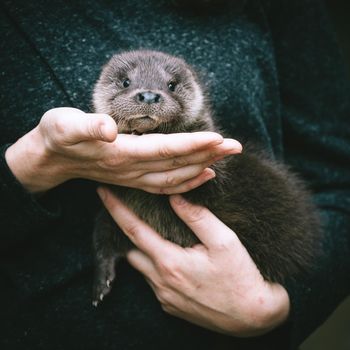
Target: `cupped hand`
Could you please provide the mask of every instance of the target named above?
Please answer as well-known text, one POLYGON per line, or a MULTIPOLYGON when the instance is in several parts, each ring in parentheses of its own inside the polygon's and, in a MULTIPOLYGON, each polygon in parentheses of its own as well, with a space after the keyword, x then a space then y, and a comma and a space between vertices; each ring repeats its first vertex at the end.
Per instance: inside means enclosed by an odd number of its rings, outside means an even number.
POLYGON ((225 225, 206 208, 191 204, 179 195, 171 196, 170 203, 176 213, 192 230, 202 243, 190 248, 183 248, 166 240, 140 219, 106 188, 99 188, 98 192, 106 207, 116 222, 138 249, 128 252, 127 258, 131 265, 142 273, 152 288, 163 309, 170 314, 201 326, 218 332, 236 336, 255 336, 269 331, 285 321, 289 312, 289 298, 287 292, 281 285, 265 281, 247 251, 234 232, 225 225))
POLYGON ((8 148, 5 156, 10 169, 27 190, 34 193, 46 191, 70 179, 77 178, 84 178, 104 183, 137 188, 153 193, 164 193, 168 194, 185 192, 202 184, 215 176, 214 171, 208 167, 219 159, 227 155, 241 152, 241 145, 233 139, 224 139, 221 135, 211 132, 204 132, 173 134, 151 134, 139 136, 134 135, 118 134, 116 124, 110 116, 102 114, 85 113, 77 109, 71 108, 55 108, 45 113, 37 127, 25 135, 14 144, 8 148))

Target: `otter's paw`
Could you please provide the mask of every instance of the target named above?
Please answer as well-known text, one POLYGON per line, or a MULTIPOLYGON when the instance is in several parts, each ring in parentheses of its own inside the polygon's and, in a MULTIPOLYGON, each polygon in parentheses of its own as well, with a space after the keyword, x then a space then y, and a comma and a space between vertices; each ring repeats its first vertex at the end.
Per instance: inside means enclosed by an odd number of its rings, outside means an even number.
POLYGON ((106 259, 98 265, 97 264, 94 278, 93 289, 93 300, 92 305, 96 307, 102 302, 104 298, 110 291, 112 286, 112 282, 114 281, 115 277, 115 267, 117 258, 113 257, 114 258, 106 259))

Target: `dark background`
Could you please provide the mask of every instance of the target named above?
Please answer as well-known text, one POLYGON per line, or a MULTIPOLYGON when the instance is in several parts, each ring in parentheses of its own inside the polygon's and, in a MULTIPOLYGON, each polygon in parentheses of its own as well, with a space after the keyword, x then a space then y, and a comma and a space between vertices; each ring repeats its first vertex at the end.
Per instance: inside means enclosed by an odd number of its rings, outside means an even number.
MULTIPOLYGON (((299 350, 350 350, 350 296, 337 309, 326 323, 315 332, 304 342, 299 350)), ((327 0, 327 5, 332 23, 336 31, 340 46, 346 63, 350 73, 350 0, 327 0)), ((325 286, 325 288, 332 288, 332 286, 325 286)), ((344 278, 350 278, 350 276, 344 276, 344 278)), ((349 117, 349 128, 350 126, 350 115, 349 117)))

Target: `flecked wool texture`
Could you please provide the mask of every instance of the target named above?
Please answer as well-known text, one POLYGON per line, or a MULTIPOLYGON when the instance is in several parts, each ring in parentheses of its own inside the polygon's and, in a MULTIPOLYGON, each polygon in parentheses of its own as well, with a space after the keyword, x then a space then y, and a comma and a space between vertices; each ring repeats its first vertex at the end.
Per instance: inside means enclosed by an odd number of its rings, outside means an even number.
POLYGON ((350 84, 341 55, 321 1, 314 0, 221 2, 214 6, 191 6, 164 0, 30 1, 4 0, 0 6, 1 46, 0 53, 0 114, 0 277, 0 345, 1 349, 202 349, 222 348, 233 349, 293 349, 328 317, 350 291, 350 84), (216 119, 226 133, 242 142, 253 142, 279 160, 283 160, 305 180, 312 191, 322 217, 324 255, 317 260, 307 279, 285 284, 291 299, 291 313, 287 322, 277 329, 264 336, 248 339, 221 336, 166 314, 141 275, 124 262, 118 268, 118 277, 110 297, 96 310, 91 305, 92 271, 91 240, 94 214, 99 206, 94 183, 82 180, 70 181, 37 198, 26 192, 7 166, 4 155, 8 146, 36 126, 44 112, 55 107, 70 106, 91 112, 91 92, 102 67, 114 53, 139 48, 160 50, 182 57, 197 70, 208 92, 216 119))

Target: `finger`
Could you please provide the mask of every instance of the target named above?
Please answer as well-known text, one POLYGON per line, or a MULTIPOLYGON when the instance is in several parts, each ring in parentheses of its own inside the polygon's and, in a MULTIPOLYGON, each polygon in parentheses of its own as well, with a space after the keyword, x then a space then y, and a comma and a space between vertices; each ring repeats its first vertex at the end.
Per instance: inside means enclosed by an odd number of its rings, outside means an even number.
POLYGON ((117 133, 117 126, 114 120, 109 116, 105 114, 89 114, 85 113, 85 115, 77 118, 70 134, 71 139, 70 143, 77 143, 83 141, 94 141, 98 140, 108 142, 112 142, 116 139, 117 133))
POLYGON ((154 173, 149 173, 145 174, 140 177, 138 182, 141 186, 144 185, 151 187, 168 188, 176 186, 196 177, 203 172, 203 170, 211 164, 205 163, 207 164, 196 164, 190 165, 180 168, 162 172, 154 173))
POLYGON ((94 119, 92 129, 93 127, 93 132, 92 134, 97 136, 101 136, 101 138, 97 139, 103 141, 108 142, 112 142, 116 139, 118 131, 117 125, 115 121, 109 115, 105 114, 90 113, 86 113, 87 116, 94 119))
POLYGON ((158 194, 175 194, 184 193, 198 187, 208 181, 212 179, 216 176, 214 170, 210 169, 211 168, 206 168, 199 175, 176 186, 172 187, 161 188, 157 187, 143 187, 143 190, 147 192, 158 194))
POLYGON ((160 279, 160 277, 156 270, 152 261, 149 257, 140 251, 134 249, 129 252, 126 257, 131 265, 137 270, 142 273, 143 276, 153 291, 154 294, 161 303, 162 300, 158 293, 159 292, 156 281, 160 279))
POLYGON ((189 202, 179 195, 174 195, 170 197, 170 204, 176 213, 185 223, 208 249, 220 248, 234 242, 239 242, 238 238, 232 230, 228 227, 212 213, 206 208, 189 202))
POLYGON ((50 134, 61 144, 65 146, 69 146, 83 141, 94 140, 98 140, 110 142, 114 141, 117 135, 117 127, 115 122, 111 117, 106 114, 88 114, 78 109, 62 107, 53 109, 45 113, 43 117, 43 125, 49 128, 46 132, 50 131, 50 134))
POLYGON ((206 163, 210 161, 214 162, 215 161, 225 156, 239 153, 242 151, 242 147, 239 147, 238 142, 232 139, 225 139, 221 144, 212 146, 204 150, 189 154, 168 159, 156 160, 141 162, 140 161, 137 167, 137 170, 144 170, 156 172, 179 168, 189 165, 194 164, 206 163))
POLYGON ((125 147, 125 151, 129 152, 130 156, 136 159, 146 159, 151 160, 168 159, 193 153, 211 146, 217 145, 223 143, 223 137, 217 133, 211 132, 196 132, 192 133, 159 134, 149 134, 140 136, 132 135, 119 135, 117 143, 119 143, 119 147, 125 147))
POLYGON ((140 272, 147 278, 152 280, 153 279, 155 274, 156 274, 156 270, 154 264, 150 258, 144 253, 142 251, 135 249, 131 249, 126 255, 126 257, 131 266, 132 266, 140 272))
POLYGON ((144 222, 114 195, 106 188, 102 187, 98 187, 98 193, 106 208, 118 225, 133 243, 138 248, 153 260, 167 256, 168 257, 172 255, 175 249, 179 251, 180 247, 173 243, 164 239, 148 225, 144 222))

